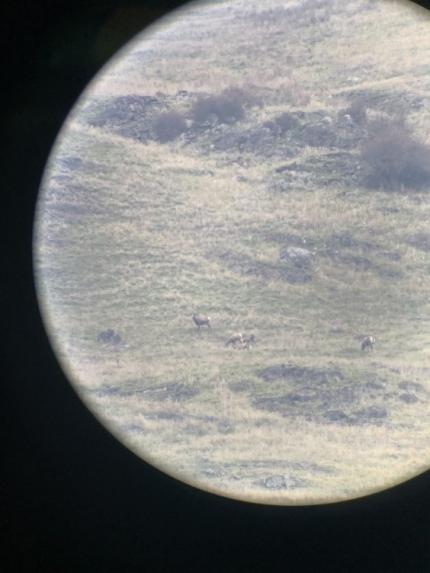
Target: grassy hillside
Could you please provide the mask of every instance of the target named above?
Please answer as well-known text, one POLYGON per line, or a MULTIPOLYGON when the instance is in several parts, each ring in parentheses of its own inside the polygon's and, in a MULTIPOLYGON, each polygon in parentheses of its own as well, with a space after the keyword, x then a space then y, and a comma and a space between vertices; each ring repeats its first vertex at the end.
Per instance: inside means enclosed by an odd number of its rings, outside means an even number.
POLYGON ((238 2, 210 3, 145 36, 103 72, 82 99, 54 151, 39 207, 35 254, 41 299, 56 349, 82 397, 119 438, 153 464, 203 488, 244 499, 272 503, 314 503, 357 496, 397 482, 429 467, 430 451, 427 438, 430 389, 429 317, 430 209, 428 157, 430 42, 427 13, 407 3, 354 1, 238 2), (237 331, 255 334, 256 342, 250 350, 227 347, 226 340, 237 331), (211 315, 212 329, 197 330, 190 317, 195 312, 211 315), (362 352, 360 345, 364 335, 377 337, 374 352, 362 352), (118 335, 116 339, 99 337, 110 328, 118 335))

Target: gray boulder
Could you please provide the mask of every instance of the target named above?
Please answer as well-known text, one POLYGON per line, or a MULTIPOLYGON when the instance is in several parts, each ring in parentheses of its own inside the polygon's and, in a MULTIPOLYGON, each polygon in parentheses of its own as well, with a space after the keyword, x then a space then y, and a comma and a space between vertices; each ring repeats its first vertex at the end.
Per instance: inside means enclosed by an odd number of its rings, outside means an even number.
POLYGON ((280 259, 289 263, 299 268, 304 268, 309 269, 312 263, 313 253, 309 250, 303 247, 289 246, 281 250, 280 259))

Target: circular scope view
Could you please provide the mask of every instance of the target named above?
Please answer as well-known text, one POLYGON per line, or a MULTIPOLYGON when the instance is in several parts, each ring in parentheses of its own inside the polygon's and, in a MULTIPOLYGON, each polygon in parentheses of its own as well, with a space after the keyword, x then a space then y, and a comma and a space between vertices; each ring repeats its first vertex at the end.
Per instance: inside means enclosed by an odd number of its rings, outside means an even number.
POLYGON ((162 20, 132 42, 98 74, 69 116, 53 149, 41 189, 36 216, 34 254, 39 301, 52 345, 72 385, 96 417, 134 453, 171 476, 209 492, 247 501, 280 505, 328 503, 364 496, 404 481, 430 468, 430 20, 427 11, 411 2, 390 0, 230 0, 193 3, 162 20))

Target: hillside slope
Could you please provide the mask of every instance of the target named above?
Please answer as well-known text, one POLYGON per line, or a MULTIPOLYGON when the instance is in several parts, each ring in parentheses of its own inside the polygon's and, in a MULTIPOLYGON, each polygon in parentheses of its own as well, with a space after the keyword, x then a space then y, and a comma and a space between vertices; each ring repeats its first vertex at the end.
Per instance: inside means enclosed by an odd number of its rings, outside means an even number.
POLYGON ((424 159, 409 165, 388 184, 376 178, 374 163, 364 153, 380 131, 394 129, 404 141, 388 156, 382 140, 373 155, 395 167, 406 140, 419 158, 426 157, 430 118, 430 39, 428 15, 423 10, 404 2, 319 0, 246 2, 209 3, 145 35, 102 72, 83 97, 55 147, 40 200, 35 254, 40 296, 53 343, 82 398, 122 441, 148 461, 188 482, 225 495, 268 503, 316 503, 353 497, 391 485, 428 468, 430 461, 428 434, 430 354, 429 350, 430 188, 424 159), (257 342, 248 349, 225 344, 234 332, 254 334, 257 342), (190 318, 195 311, 210 315, 212 327, 198 331, 190 318), (360 350, 365 335, 377 337, 373 352, 360 350), (415 188, 410 182, 420 168, 423 175, 415 188))

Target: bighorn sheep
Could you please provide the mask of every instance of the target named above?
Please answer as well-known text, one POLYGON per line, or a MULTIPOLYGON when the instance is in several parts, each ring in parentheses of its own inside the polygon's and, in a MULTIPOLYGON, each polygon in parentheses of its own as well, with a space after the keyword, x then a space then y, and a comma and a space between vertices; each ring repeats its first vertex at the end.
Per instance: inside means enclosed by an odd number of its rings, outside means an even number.
POLYGON ((362 340, 361 347, 362 351, 366 351, 366 350, 370 351, 373 350, 376 340, 374 336, 367 336, 362 340))
POLYGON ((210 320, 211 320, 209 316, 207 316, 199 314, 194 314, 193 313, 192 318, 199 331, 202 326, 206 326, 211 329, 210 320))
POLYGON ((232 346, 237 349, 249 349, 255 341, 255 337, 253 334, 249 335, 244 334, 240 333, 236 333, 230 337, 225 346, 232 346))
POLYGON ((243 348, 248 349, 255 343, 255 335, 253 334, 249 335, 243 335, 242 339, 243 341, 243 348))
POLYGON ((236 333, 230 337, 226 344, 226 346, 232 346, 236 348, 237 347, 242 345, 243 343, 243 337, 242 333, 236 333))

